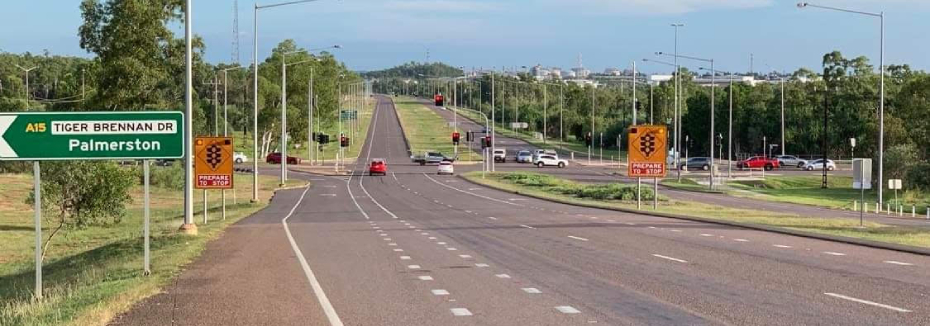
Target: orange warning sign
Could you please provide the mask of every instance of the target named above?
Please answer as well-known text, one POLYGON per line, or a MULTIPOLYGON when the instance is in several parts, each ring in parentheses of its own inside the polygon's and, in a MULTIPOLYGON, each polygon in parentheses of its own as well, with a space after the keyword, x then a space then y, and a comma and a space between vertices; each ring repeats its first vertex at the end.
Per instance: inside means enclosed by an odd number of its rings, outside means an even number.
POLYGON ((197 137, 194 142, 194 152, 195 160, 194 164, 195 176, 195 189, 233 189, 233 143, 232 138, 226 137, 197 137))
POLYGON ((667 127, 656 125, 640 125, 630 127, 628 135, 628 177, 665 177, 667 172, 666 160, 667 158, 667 127))

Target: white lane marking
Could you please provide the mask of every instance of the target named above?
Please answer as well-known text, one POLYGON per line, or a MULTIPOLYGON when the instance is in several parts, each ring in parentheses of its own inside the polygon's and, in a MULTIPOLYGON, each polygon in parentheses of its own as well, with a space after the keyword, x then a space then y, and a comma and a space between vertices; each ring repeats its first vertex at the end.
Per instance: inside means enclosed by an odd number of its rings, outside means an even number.
POLYGON ((395 181, 399 181, 398 180, 395 173, 393 172, 392 171, 392 176, 395 181))
POLYGON ((472 211, 470 210, 465 210, 466 213, 472 213, 472 211))
POLYGON ((669 231, 673 232, 683 232, 681 230, 673 229, 669 231))
POLYGON ((336 197, 338 195, 336 194, 320 194, 320 196, 332 197, 336 197))
POLYGON ((434 289, 430 291, 433 295, 442 296, 451 294, 446 290, 444 289, 434 289))
POLYGON ((394 252, 402 252, 405 250, 398 248, 393 249, 394 252))
POLYGON ((892 264, 896 265, 907 266, 912 266, 915 264, 903 262, 897 261, 884 261, 884 263, 892 264))
POLYGON ((596 217, 592 216, 592 217, 589 218, 591 219, 598 219, 598 217, 596 217))
MULTIPOLYGON (((363 173, 359 178, 359 186, 370 200, 385 212, 395 219, 400 219, 394 213, 388 210, 382 205, 374 198, 370 194, 365 187, 363 183, 364 177, 363 173)), ((370 160, 373 141, 368 142, 368 149, 366 158, 366 162, 370 160)), ((355 199, 352 194, 350 185, 352 177, 351 174, 346 184, 349 191, 350 196, 353 196, 353 202, 355 199)), ((374 136, 377 124, 374 124, 371 129, 370 133, 374 136)), ((376 110, 374 115, 372 119, 376 119, 380 110, 376 110)), ((356 201, 355 204, 360 210, 362 210, 356 201)), ((366 213, 366 218, 368 217, 366 213)))
POLYGON ((304 198, 310 187, 307 187, 290 211, 282 220, 282 224, 284 228, 287 237, 292 249, 295 253, 307 279, 310 283, 311 287, 319 302, 331 326, 342 326, 343 324, 337 313, 329 300, 302 253, 295 241, 288 226, 287 221, 293 214, 304 198))
POLYGON ((319 178, 311 178, 310 181, 324 181, 327 179, 319 178))
POLYGON ((417 232, 421 232, 423 230, 419 229, 416 229, 413 231, 417 232))
POLYGON ((431 281, 434 279, 430 276, 419 276, 418 279, 424 281, 431 281))
POLYGON ((662 255, 657 254, 653 254, 651 255, 660 258, 678 262, 683 263, 688 263, 687 261, 680 259, 662 255))
POLYGON ((425 236, 430 234, 427 232, 423 232, 420 234, 425 236))
POLYGON ((469 191, 483 190, 481 188, 468 188, 469 191))
POLYGON ((526 225, 520 224, 522 225, 518 225, 521 227, 531 229, 535 229, 534 227, 526 225))
POLYGON ((488 219, 497 220, 499 220, 495 217, 487 217, 488 219))
POLYGON ((566 237, 582 241, 589 241, 589 239, 584 238, 580 237, 572 236, 571 235, 566 237))
POLYGON ((749 240, 740 238, 736 238, 738 239, 734 239, 734 241, 741 242, 749 242, 749 240))
POLYGON ((875 302, 856 298, 834 293, 823 293, 826 295, 833 297, 851 301, 860 303, 870 305, 887 309, 899 312, 910 312, 912 311, 902 308, 896 307, 875 302))
POLYGON ((387 241, 391 241, 393 239, 389 238, 384 238, 383 240, 387 241))
POLYGON ((656 229, 656 227, 652 226, 647 227, 650 229, 656 229))
POLYGON ((786 245, 775 244, 772 246, 776 247, 781 248, 793 248, 790 246, 786 245))
POLYGON ((479 268, 484 268, 489 267, 489 265, 484 263, 476 263, 475 266, 479 268))
POLYGON ((397 246, 397 244, 395 243, 388 243, 388 246, 397 246))
POLYGON ((507 274, 496 274, 495 276, 502 279, 507 279, 512 278, 507 274))
POLYGON ((555 309, 562 313, 567 314, 576 314, 580 313, 580 311, 570 306, 556 306, 555 309))
POLYGON ((408 265, 407 268, 410 269, 419 269, 422 267, 419 265, 408 265))
POLYGON ((711 237, 715 235, 711 234, 703 233, 699 235, 705 237, 711 237))
POLYGON ((417 227, 410 225, 412 226, 408 226, 408 228, 413 229, 417 227))
POLYGON ((447 207, 452 208, 454 207, 451 205, 446 205, 447 207))
POLYGON ((438 245, 445 245, 448 243, 444 242, 437 242, 438 245))
POLYGON ((469 255, 468 255, 460 255, 458 256, 464 259, 469 259, 473 257, 469 255))
POLYGON ((411 257, 409 256, 400 256, 400 259, 403 260, 411 260, 411 257))
POLYGON ((507 200, 511 201, 524 201, 527 199, 521 198, 511 198, 507 200))
POLYGON ((472 314, 468 309, 464 308, 452 308, 450 310, 454 316, 471 316, 472 314))
POLYGON ((428 237, 429 240, 435 240, 438 238, 434 237, 428 237))
POLYGON ((542 292, 536 288, 522 288, 523 291, 529 294, 539 294, 542 292))
POLYGON ((373 229, 377 229, 376 230, 381 228, 377 226, 374 226, 373 229))
POLYGON ((328 188, 335 188, 338 186, 334 185, 323 185, 323 187, 328 188))
POLYGON ((525 205, 518 204, 511 202, 498 199, 482 195, 459 189, 437 181, 428 175, 424 173, 422 174, 433 182, 440 185, 454 190, 460 192, 472 195, 477 197, 486 199, 505 204, 522 207, 525 207, 525 205))
POLYGON ((450 247, 446 249, 449 251, 457 251, 457 249, 453 247, 450 247))
POLYGON ((837 256, 844 256, 847 254, 843 253, 828 251, 824 251, 826 252, 822 252, 825 254, 837 256))

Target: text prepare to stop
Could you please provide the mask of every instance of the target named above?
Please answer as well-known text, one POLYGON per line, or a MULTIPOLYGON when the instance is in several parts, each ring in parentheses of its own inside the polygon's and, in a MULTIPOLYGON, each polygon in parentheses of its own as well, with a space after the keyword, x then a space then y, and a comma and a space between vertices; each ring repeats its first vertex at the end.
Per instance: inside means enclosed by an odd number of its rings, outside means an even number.
POLYGON ((232 181, 229 175, 197 175, 197 183, 199 187, 222 187, 229 186, 232 181))

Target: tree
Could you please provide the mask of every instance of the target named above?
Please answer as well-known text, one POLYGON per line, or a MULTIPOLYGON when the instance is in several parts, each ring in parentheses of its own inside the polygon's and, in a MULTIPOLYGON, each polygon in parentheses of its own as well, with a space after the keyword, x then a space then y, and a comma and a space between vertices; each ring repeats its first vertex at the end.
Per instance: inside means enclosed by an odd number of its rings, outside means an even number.
MULTIPOLYGON (((103 225, 120 222, 126 211, 125 206, 132 201, 128 193, 135 180, 130 170, 124 169, 112 162, 98 162, 76 161, 74 162, 48 162, 41 165, 42 180, 41 188, 42 209, 47 220, 54 228, 45 240, 42 257, 46 255, 52 239, 64 228, 78 228, 95 225, 103 225)), ((35 204, 35 194, 33 190, 25 202, 35 204)))

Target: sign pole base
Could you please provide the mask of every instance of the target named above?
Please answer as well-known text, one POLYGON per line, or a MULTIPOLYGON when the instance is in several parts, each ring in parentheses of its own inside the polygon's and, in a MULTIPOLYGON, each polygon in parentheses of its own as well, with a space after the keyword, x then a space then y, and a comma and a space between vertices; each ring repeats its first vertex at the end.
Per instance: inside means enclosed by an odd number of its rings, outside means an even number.
POLYGON ((192 223, 188 224, 182 224, 182 225, 179 229, 180 232, 184 234, 191 235, 197 235, 198 233, 198 229, 196 225, 192 223))

